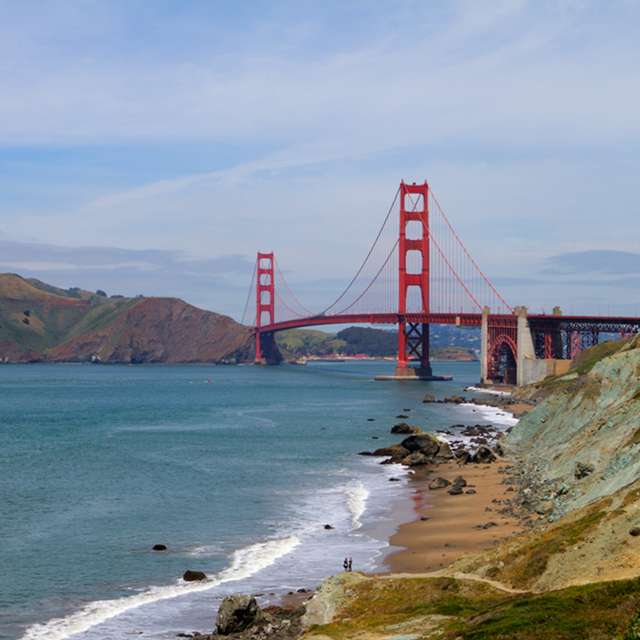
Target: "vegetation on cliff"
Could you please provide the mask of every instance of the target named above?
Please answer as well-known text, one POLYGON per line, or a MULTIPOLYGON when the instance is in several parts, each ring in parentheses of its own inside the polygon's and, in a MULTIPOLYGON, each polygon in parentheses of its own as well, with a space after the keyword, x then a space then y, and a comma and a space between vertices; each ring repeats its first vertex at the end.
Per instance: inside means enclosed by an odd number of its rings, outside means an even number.
MULTIPOLYGON (((585 639, 602 640, 621 639, 636 623, 640 606, 640 579, 585 585, 548 593, 509 593, 483 581, 452 577, 370 578, 341 574, 326 581, 314 598, 338 603, 332 622, 310 626, 304 637, 308 639, 358 640, 379 640, 390 637, 411 638, 443 638, 447 640, 479 640, 484 639, 534 640, 540 638, 547 640, 585 639)), ((307 606, 313 610, 315 602, 307 606)))

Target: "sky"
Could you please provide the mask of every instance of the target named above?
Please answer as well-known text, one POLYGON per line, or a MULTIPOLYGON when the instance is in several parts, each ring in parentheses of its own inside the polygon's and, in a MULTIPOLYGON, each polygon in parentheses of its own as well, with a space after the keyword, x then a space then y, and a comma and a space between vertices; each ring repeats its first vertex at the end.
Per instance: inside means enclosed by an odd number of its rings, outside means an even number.
POLYGON ((299 1, 135 0, 0 0, 0 272, 13 272, 64 288, 103 289, 107 294, 172 296, 240 320, 247 301, 257 251, 274 252, 291 288, 307 308, 321 310, 338 297, 360 266, 379 230, 401 182, 427 182, 474 260, 509 304, 526 306, 535 314, 559 305, 564 313, 638 315, 640 302, 640 2, 628 0, 299 1))

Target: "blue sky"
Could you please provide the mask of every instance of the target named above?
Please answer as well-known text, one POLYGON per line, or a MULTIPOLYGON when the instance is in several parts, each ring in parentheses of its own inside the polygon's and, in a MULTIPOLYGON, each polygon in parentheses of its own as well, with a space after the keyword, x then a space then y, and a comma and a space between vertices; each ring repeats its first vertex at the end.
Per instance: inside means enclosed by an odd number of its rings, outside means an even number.
POLYGON ((323 309, 338 296, 357 270, 378 231, 401 180, 428 183, 474 259, 510 304, 524 304, 536 313, 559 304, 566 313, 638 314, 640 253, 640 3, 633 1, 434 1, 169 1, 0 0, 0 269, 55 284, 128 295, 169 295, 241 319, 257 250, 274 252, 296 295, 308 308, 323 309))

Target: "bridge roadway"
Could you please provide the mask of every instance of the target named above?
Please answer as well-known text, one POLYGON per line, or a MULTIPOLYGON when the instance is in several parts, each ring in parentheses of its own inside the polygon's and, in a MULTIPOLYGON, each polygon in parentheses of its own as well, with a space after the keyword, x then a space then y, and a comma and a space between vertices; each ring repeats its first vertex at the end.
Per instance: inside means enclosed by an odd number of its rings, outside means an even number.
POLYGON ((499 382, 521 385, 540 380, 549 375, 558 375, 567 370, 570 361, 583 349, 597 344, 601 332, 635 335, 640 332, 640 317, 564 316, 557 312, 553 314, 527 315, 525 307, 519 307, 509 314, 490 314, 488 307, 484 313, 379 313, 336 315, 319 315, 278 322, 254 328, 254 334, 269 339, 271 356, 267 361, 278 362, 273 336, 275 332, 296 328, 340 324, 395 324, 401 326, 412 324, 444 324, 481 327, 481 382, 499 382))
MULTIPOLYGON (((371 314, 325 315, 319 315, 279 322, 259 327, 260 333, 276 332, 294 328, 313 326, 337 324, 398 324, 402 322, 436 324, 459 324, 465 326, 482 326, 482 314, 459 314, 409 313, 405 314, 389 313, 375 313, 371 314)), ((255 327, 254 333, 258 331, 255 327)))
MULTIPOLYGON (((404 314, 390 313, 370 313, 366 314, 330 315, 320 315, 301 318, 264 325, 259 328, 259 333, 267 333, 302 327, 338 324, 399 324, 403 322, 437 324, 454 324, 460 326, 482 326, 483 313, 408 313, 404 314)), ((640 318, 636 317, 571 316, 539 314, 526 316, 532 330, 557 329, 579 331, 593 331, 632 334, 638 333, 640 329, 640 318)), ((517 316, 513 314, 489 314, 492 319, 517 322, 517 316)), ((254 328, 254 333, 258 332, 258 328, 254 328)))

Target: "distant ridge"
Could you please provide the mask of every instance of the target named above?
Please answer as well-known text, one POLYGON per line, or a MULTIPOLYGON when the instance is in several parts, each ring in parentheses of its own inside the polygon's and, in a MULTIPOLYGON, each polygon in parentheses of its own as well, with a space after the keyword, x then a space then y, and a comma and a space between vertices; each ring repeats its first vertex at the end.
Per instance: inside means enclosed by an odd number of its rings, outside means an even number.
POLYGON ((249 328, 239 324, 227 316, 199 309, 176 298, 141 297, 133 298, 112 298, 82 290, 64 290, 33 279, 27 279, 15 274, 0 274, 0 362, 91 362, 116 363, 240 363, 253 361, 255 349, 254 341, 249 328))

